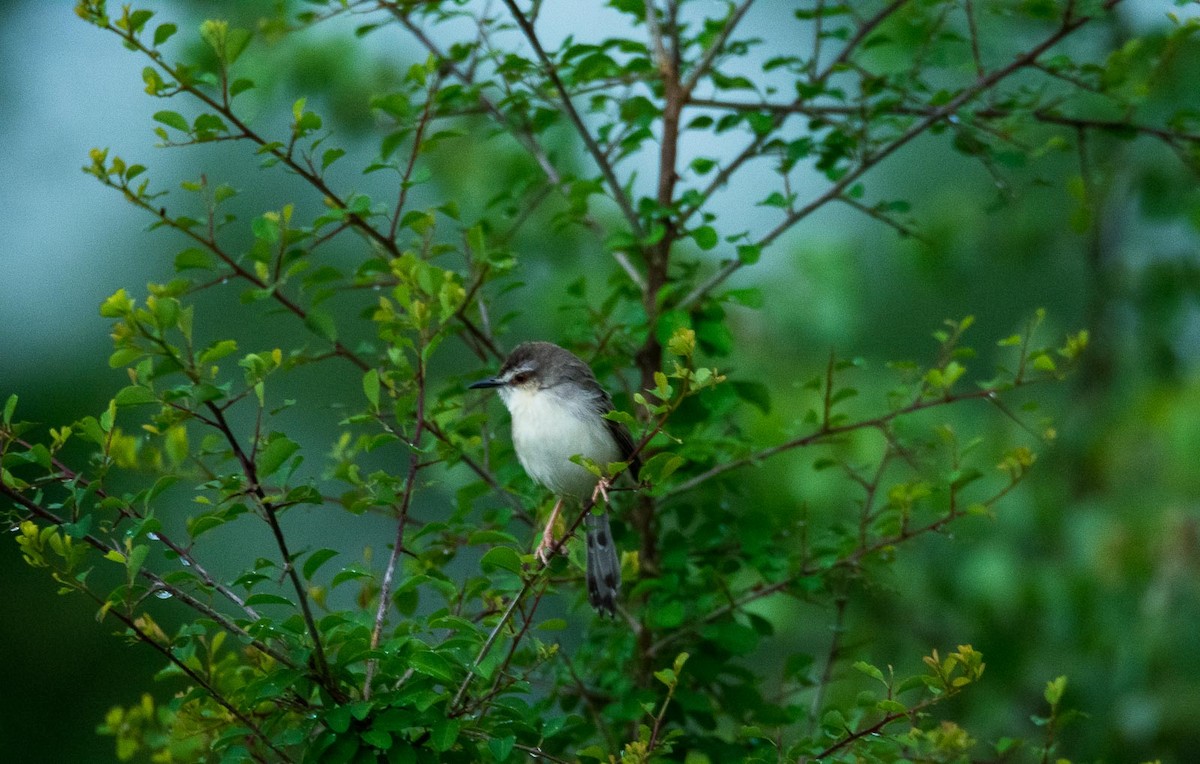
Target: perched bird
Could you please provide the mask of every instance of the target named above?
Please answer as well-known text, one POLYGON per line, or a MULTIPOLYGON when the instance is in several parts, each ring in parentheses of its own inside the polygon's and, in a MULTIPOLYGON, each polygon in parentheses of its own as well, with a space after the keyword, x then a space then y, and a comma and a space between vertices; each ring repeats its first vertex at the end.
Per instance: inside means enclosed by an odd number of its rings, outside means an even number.
MULTIPOLYGON (((625 425, 603 418, 613 407, 611 397, 602 389, 588 365, 568 350, 548 342, 526 342, 513 349, 496 376, 469 385, 471 389, 496 388, 509 411, 514 448, 521 465, 533 480, 551 490, 558 498, 535 553, 544 563, 558 548, 552 529, 566 498, 607 497, 608 480, 601 480, 570 458, 579 454, 602 466, 616 461, 630 461, 629 470, 636 480, 641 463, 634 451, 632 436, 625 425)), ((589 602, 598 612, 615 615, 615 601, 620 585, 620 559, 613 541, 608 514, 588 513, 585 519, 587 556, 586 573, 589 602)))

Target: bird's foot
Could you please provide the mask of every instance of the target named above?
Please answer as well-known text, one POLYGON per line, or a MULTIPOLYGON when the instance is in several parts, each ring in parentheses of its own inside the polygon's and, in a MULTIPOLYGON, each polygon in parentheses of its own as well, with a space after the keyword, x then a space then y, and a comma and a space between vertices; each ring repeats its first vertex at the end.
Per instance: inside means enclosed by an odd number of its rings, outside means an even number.
POLYGON ((612 486, 612 479, 606 477, 599 480, 596 485, 591 498, 593 505, 597 503, 598 497, 602 497, 606 505, 609 501, 608 489, 612 486))
POLYGON ((557 554, 561 553, 561 544, 554 536, 548 524, 543 533, 540 541, 534 552, 536 558, 544 565, 548 565, 551 557, 557 554))

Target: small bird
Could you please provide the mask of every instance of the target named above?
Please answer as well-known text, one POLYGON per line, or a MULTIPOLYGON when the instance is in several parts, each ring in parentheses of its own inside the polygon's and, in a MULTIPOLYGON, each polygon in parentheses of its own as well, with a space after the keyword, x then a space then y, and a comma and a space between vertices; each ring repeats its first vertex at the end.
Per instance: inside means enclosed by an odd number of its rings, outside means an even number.
MULTIPOLYGON (((579 454, 602 466, 615 461, 629 461, 629 471, 636 480, 641 464, 627 426, 603 417, 614 408, 610 395, 600 386, 588 365, 568 350, 548 342, 526 342, 513 349, 496 376, 471 384, 470 389, 497 388, 511 416, 513 445, 521 465, 533 480, 549 489, 558 497, 535 554, 545 563, 558 547, 552 529, 566 498, 607 497, 608 479, 602 480, 570 458, 579 454)), ((621 580, 619 556, 613 541, 608 514, 599 515, 589 512, 585 518, 587 555, 586 574, 589 603, 601 614, 614 615, 621 580)))

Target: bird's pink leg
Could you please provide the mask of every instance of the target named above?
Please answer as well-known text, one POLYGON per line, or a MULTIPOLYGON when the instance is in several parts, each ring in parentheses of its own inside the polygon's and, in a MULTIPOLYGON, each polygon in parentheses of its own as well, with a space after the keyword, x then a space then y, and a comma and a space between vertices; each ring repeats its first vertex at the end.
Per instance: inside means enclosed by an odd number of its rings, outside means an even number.
POLYGON ((559 542, 554 538, 553 527, 557 520, 564 500, 560 497, 556 502, 543 531, 542 537, 534 552, 535 556, 545 565, 549 563, 550 557, 559 552, 559 542))
POLYGON ((592 503, 596 505, 598 497, 603 497, 606 506, 609 502, 609 498, 607 489, 612 485, 612 478, 601 478, 596 485, 592 495, 592 503))

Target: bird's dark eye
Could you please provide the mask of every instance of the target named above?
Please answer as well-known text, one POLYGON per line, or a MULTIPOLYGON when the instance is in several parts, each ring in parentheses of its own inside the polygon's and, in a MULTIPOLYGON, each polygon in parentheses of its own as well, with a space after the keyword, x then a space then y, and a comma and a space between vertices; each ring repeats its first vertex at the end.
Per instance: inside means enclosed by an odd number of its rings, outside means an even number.
POLYGON ((528 371, 523 371, 514 375, 511 380, 512 384, 520 385, 529 381, 532 377, 532 372, 528 371))

